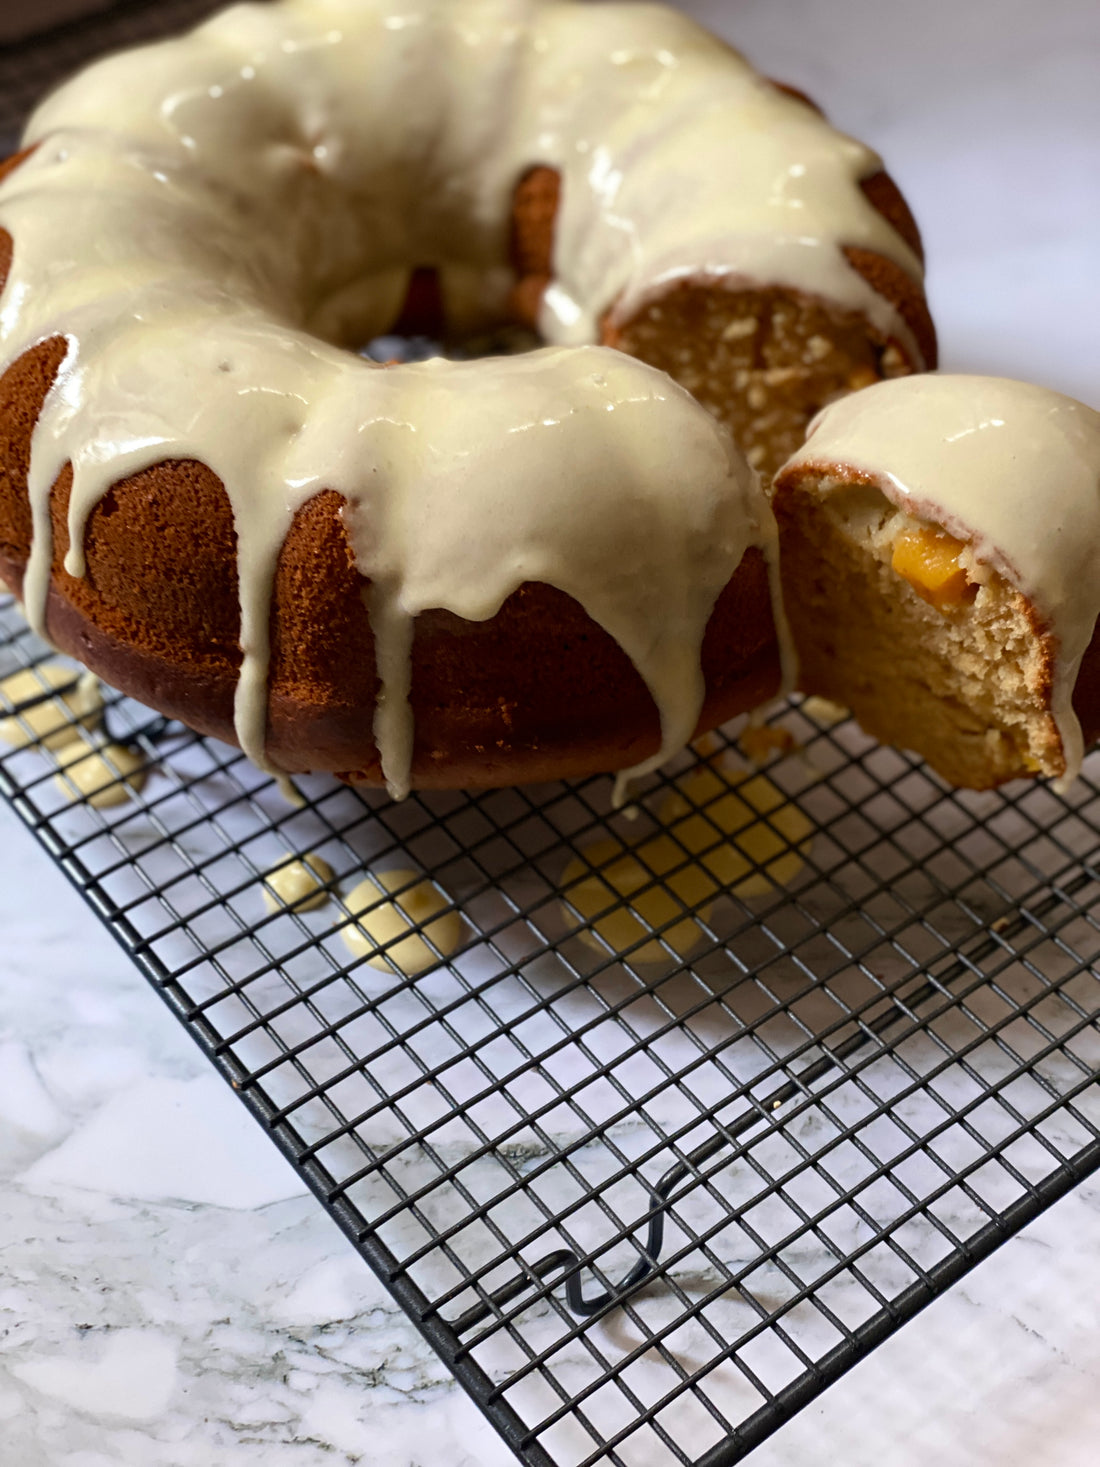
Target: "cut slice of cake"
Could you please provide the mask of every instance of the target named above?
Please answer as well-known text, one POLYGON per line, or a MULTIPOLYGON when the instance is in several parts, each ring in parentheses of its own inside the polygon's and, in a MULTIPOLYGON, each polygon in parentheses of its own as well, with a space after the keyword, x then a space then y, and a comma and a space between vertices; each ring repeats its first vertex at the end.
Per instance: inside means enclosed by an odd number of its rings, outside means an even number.
POLYGON ((811 425, 806 443, 777 476, 774 504, 781 535, 783 588, 805 691, 848 706, 865 730, 881 741, 913 750, 954 785, 983 789, 1026 774, 1073 778, 1086 745, 1100 735, 1100 654, 1090 652, 1100 601, 1100 413, 1058 393, 1005 379, 929 374, 879 384, 826 408, 811 425))

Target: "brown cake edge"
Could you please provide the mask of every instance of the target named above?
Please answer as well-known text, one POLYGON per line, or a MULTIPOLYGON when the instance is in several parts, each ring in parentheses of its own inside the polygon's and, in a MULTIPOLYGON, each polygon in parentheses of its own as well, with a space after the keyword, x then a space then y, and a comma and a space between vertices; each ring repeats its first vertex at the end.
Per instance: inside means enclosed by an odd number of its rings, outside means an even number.
MULTIPOLYGON (((419 630, 414 649, 412 706, 415 722, 413 781, 415 788, 485 788, 591 775, 626 768, 656 754, 660 741, 656 708, 635 670, 611 638, 591 621, 576 602, 544 584, 522 586, 488 624, 462 623, 459 637, 433 635, 432 621, 461 622, 447 613, 428 613, 429 633, 419 630), (595 716, 585 724, 554 705, 567 663, 540 658, 537 646, 523 649, 548 697, 543 710, 516 694, 505 667, 497 667, 499 691, 495 705, 479 706, 434 703, 426 686, 432 664, 454 652, 454 641, 466 644, 461 657, 450 660, 449 675, 460 682, 465 669, 478 662, 482 639, 507 639, 517 614, 543 621, 545 612, 556 613, 555 638, 582 638, 597 654, 585 667, 612 665, 615 674, 597 690, 595 716), (536 732, 540 712, 548 714, 545 730, 536 732)), ((51 583, 47 611, 47 632, 57 649, 75 657, 112 686, 203 734, 235 745, 233 713, 236 670, 185 662, 107 631, 51 583)), ((707 630, 703 658, 708 690, 696 737, 765 702, 778 693, 781 673, 774 628, 755 617, 755 638, 746 635, 745 603, 757 605, 768 576, 761 552, 752 549, 720 597, 707 630), (728 655, 731 642, 740 650, 735 660, 728 655)), ((372 786, 384 783, 372 732, 374 699, 346 700, 337 708, 274 685, 269 692, 267 754, 274 766, 288 773, 327 772, 372 786)), ((17 596, 21 592, 22 566, 0 554, 0 577, 17 596)), ((589 690, 581 683, 575 690, 579 699, 589 690)))

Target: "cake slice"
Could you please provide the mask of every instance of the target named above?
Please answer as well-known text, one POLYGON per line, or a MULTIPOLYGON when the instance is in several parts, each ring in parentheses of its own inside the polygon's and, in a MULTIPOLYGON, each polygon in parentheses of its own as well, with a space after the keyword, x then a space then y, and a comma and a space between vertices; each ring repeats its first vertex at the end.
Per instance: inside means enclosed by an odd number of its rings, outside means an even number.
POLYGON ((981 789, 1029 774, 1072 779, 1087 745, 1100 735, 1100 653, 1091 649, 1100 601, 1100 414, 1079 402, 1040 387, 996 378, 931 374, 881 383, 827 407, 811 425, 806 442, 777 475, 774 505, 781 532, 783 592, 800 661, 802 690, 848 706, 866 731, 881 741, 914 750, 953 785, 981 789))

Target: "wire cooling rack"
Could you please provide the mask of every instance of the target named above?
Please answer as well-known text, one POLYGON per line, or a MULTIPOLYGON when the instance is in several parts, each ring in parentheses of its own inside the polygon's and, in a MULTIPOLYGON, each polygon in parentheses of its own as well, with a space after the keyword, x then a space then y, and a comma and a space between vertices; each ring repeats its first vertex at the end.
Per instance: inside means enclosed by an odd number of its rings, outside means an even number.
MULTIPOLYGON (((1038 784, 982 796, 948 791, 914 759, 870 744, 851 725, 823 728, 793 705, 778 716, 800 749, 770 765, 748 846, 770 864, 716 899, 685 906, 685 875, 729 843, 724 812, 740 755, 728 736, 649 783, 632 820, 610 814, 608 780, 475 795, 414 796, 402 806, 322 780, 299 781, 307 803, 295 809, 236 753, 108 694, 106 731, 138 753, 149 779, 141 795, 107 810, 77 799, 41 743, 0 753, 0 790, 208 1055, 518 1456, 533 1467, 730 1465, 1100 1163, 1100 796, 1097 757, 1065 799, 1038 784), (400 869, 425 877, 463 924, 460 948, 411 979, 352 958, 341 934, 352 920, 344 897, 364 873, 400 869), (691 823, 673 819, 657 869, 642 871, 625 953, 599 936, 623 901, 605 884, 606 912, 562 900, 562 888, 605 859, 609 838, 644 853, 672 799, 691 823), (335 871, 330 903, 316 912, 267 911, 264 875, 289 855, 321 854, 335 871)), ((193 23, 218 0, 123 0, 108 11, 0 51, 0 146, 11 146, 39 94, 91 55, 193 23)), ((9 603, 0 603, 0 676, 53 661, 9 603)), ((23 724, 39 696, 66 717, 47 683, 20 692, 23 724)))
MULTIPOLYGON (((769 764, 752 824, 766 863, 714 900, 684 906, 682 876, 709 855, 698 826, 711 820, 715 851, 730 842, 723 803, 740 780, 738 743, 722 737, 650 783, 631 816, 611 814, 608 779, 492 793, 415 795, 402 805, 319 778, 298 781, 307 803, 295 808, 236 752, 109 694, 106 731, 139 753, 149 778, 142 794, 111 810, 73 800, 54 755, 37 743, 0 755, 0 788, 521 1459, 533 1466, 731 1464, 1100 1163, 1100 912, 1098 760, 1064 799, 1038 784, 982 795, 946 791, 916 760, 870 743, 850 725, 822 728, 793 704, 777 715, 797 749, 769 764), (399 868, 427 879, 463 924, 459 949, 410 979, 350 957, 344 896, 365 873, 399 868), (626 908, 610 884, 590 926, 562 894, 590 864, 606 873, 608 839, 641 852, 690 828, 693 837, 645 875, 624 954, 599 938, 609 913, 626 908), (289 855, 321 854, 335 871, 331 901, 318 912, 267 911, 264 875, 289 855), (694 922, 695 948, 685 960, 684 922, 694 922)), ((0 609, 0 676, 52 661, 10 604, 0 609)), ((59 704, 46 681, 19 694, 23 711, 59 704)))

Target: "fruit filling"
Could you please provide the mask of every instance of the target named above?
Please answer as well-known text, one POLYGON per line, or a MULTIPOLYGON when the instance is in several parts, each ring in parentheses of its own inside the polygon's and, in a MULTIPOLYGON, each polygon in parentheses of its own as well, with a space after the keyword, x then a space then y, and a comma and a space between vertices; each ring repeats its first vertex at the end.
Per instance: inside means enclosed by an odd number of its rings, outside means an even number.
POLYGON ((938 529, 921 527, 903 531, 894 544, 891 563, 894 571, 908 582, 919 596, 941 612, 973 602, 979 588, 970 578, 961 560, 966 547, 963 542, 938 529))

